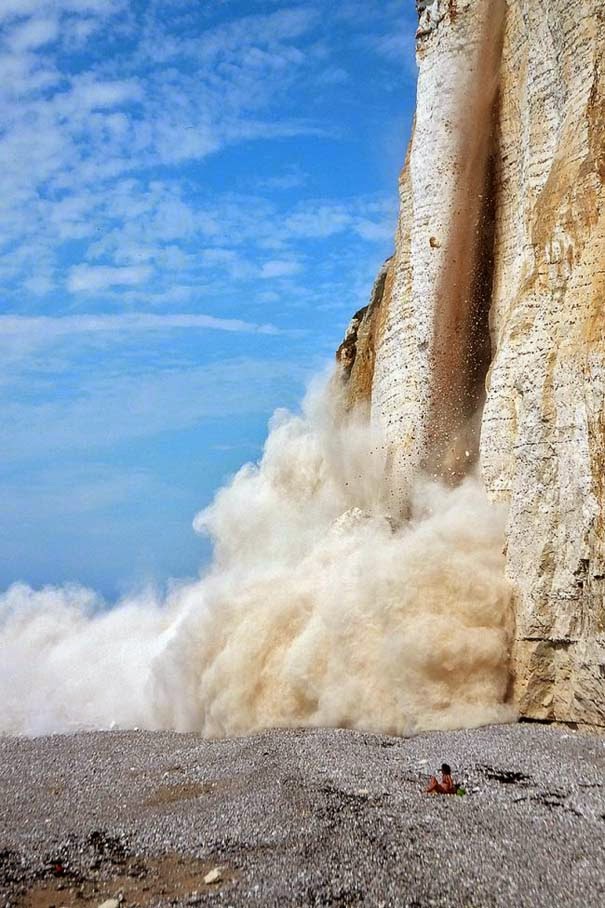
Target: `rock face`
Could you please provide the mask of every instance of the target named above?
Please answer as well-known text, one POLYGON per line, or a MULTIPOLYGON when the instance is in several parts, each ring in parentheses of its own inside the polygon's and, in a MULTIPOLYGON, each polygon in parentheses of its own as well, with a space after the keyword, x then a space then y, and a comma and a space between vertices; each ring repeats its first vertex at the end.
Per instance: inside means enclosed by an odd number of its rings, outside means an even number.
POLYGON ((339 352, 350 406, 362 403, 384 430, 389 451, 388 480, 404 500, 408 478, 421 468, 455 480, 477 459, 490 497, 510 503, 506 559, 516 598, 516 641, 513 659, 514 693, 523 716, 605 726, 605 5, 593 0, 418 0, 418 98, 414 132, 400 184, 401 205, 394 257, 385 265, 369 308, 358 313, 339 352))

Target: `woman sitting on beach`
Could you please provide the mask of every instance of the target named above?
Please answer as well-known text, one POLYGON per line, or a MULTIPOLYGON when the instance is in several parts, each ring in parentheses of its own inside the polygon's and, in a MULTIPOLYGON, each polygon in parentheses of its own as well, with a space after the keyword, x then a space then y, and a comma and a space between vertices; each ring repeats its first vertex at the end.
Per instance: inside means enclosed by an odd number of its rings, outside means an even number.
POLYGON ((441 767, 442 782, 439 782, 435 776, 431 777, 429 784, 426 790, 427 793, 454 794, 457 792, 457 787, 452 778, 450 765, 444 763, 441 767))

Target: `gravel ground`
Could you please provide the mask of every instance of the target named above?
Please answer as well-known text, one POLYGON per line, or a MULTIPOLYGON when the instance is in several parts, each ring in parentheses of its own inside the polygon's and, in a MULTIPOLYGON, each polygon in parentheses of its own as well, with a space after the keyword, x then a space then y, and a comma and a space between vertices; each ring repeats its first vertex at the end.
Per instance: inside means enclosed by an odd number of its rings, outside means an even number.
POLYGON ((194 735, 141 731, 88 733, 33 739, 0 737, 0 905, 81 908, 116 899, 108 908, 161 905, 346 906, 601 906, 605 904, 605 739, 538 725, 513 725, 421 735, 405 739, 334 729, 270 731, 247 738, 208 741, 194 735), (444 761, 451 763, 455 777, 467 786, 465 797, 428 796, 422 792, 429 776, 444 761))

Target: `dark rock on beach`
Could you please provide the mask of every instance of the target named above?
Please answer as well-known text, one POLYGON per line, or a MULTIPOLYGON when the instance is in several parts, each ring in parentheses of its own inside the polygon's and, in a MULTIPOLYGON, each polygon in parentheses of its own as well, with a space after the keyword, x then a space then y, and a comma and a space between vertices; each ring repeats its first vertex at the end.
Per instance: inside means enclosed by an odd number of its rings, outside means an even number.
POLYGON ((425 734, 405 739, 334 729, 268 731, 251 737, 209 741, 194 735, 138 731, 86 733, 33 739, 0 737, 0 905, 69 908, 170 905, 333 906, 600 906, 605 904, 605 739, 533 724, 425 734), (467 792, 465 796, 430 796, 423 793, 429 777, 446 760, 467 792))

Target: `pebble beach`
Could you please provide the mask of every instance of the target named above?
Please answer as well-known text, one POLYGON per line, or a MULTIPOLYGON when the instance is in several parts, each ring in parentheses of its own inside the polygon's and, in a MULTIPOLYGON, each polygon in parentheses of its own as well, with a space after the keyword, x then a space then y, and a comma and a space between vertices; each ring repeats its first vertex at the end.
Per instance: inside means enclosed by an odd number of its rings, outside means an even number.
POLYGON ((138 731, 85 732, 37 738, 0 737, 0 905, 51 908, 181 905, 268 906, 516 906, 602 906, 605 902, 605 738, 538 724, 517 724, 398 738, 340 729, 280 729, 240 738, 207 740, 192 734, 138 731), (445 760, 467 792, 464 796, 431 796, 423 793, 429 777, 445 760))

